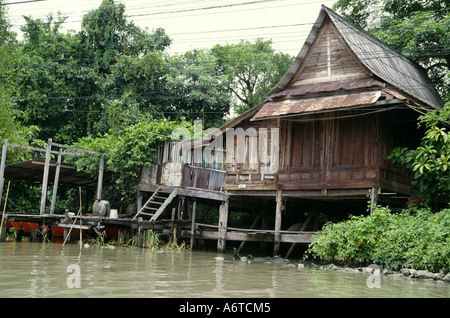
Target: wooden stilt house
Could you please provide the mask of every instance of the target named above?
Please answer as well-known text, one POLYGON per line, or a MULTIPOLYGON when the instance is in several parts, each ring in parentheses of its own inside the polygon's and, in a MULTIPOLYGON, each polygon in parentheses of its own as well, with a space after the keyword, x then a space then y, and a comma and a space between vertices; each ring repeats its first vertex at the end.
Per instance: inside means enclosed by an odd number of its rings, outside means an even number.
POLYGON ((407 58, 397 53, 345 20, 324 6, 311 32, 289 71, 272 91, 267 96, 267 101, 251 110, 224 128, 236 127, 260 129, 278 129, 279 155, 275 164, 279 168, 268 174, 263 173, 264 166, 261 162, 251 163, 253 149, 251 145, 258 145, 257 135, 248 134, 247 139, 256 138, 234 152, 248 161, 238 164, 228 146, 238 142, 227 141, 227 180, 225 188, 230 195, 241 193, 254 196, 263 191, 282 191, 282 197, 303 197, 318 198, 339 197, 344 198, 374 196, 386 194, 412 195, 411 177, 392 164, 386 157, 395 146, 413 147, 418 145, 420 133, 417 129, 416 119, 420 114, 429 110, 440 110, 443 106, 442 101, 422 68, 407 58))
MULTIPOLYGON (((353 25, 326 7, 323 7, 307 39, 289 70, 274 89, 268 93, 266 101, 243 114, 215 132, 215 141, 222 140, 212 150, 225 151, 225 156, 221 157, 224 168, 223 181, 212 190, 227 193, 222 199, 227 209, 250 207, 262 211, 266 202, 273 203, 273 208, 266 211, 261 221, 263 229, 273 226, 272 238, 275 254, 279 253, 280 243, 288 241, 283 239, 283 232, 299 221, 304 222, 301 229, 305 229, 307 223, 314 224, 315 218, 304 220, 304 212, 317 212, 322 205, 326 205, 324 212, 330 212, 341 204, 347 208, 353 205, 364 212, 365 205, 370 199, 373 205, 380 200, 392 204, 413 194, 412 178, 400 168, 393 165, 386 157, 396 146, 413 147, 418 145, 421 135, 417 128, 417 118, 421 113, 442 108, 443 102, 431 83, 422 67, 396 52, 353 25)), ((227 212, 222 208, 220 228, 226 232, 219 232, 220 240, 224 241, 226 237, 227 212)), ((179 183, 192 179, 192 173, 179 183)), ((317 217, 318 213, 309 213, 317 217)))

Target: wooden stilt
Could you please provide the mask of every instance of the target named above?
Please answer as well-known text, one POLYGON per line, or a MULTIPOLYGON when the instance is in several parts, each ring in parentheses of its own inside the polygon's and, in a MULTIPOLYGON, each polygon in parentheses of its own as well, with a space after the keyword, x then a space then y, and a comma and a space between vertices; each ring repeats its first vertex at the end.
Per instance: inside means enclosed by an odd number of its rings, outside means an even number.
POLYGON ((282 214, 281 216, 282 210, 282 190, 277 190, 276 197, 276 205, 275 226, 275 234, 274 249, 273 254, 274 256, 279 254, 280 243, 281 239, 281 232, 280 234, 281 226, 281 220, 282 214))
POLYGON ((47 192, 48 178, 49 172, 50 158, 52 142, 52 141, 51 137, 48 141, 46 152, 45 163, 43 175, 42 190, 41 196, 40 215, 43 215, 45 212, 45 208, 47 192))
POLYGON ((370 195, 371 199, 370 212, 370 214, 372 214, 377 205, 378 197, 378 188, 372 188, 371 191, 370 195))
POLYGON ((5 139, 4 142, 2 149, 2 154, 0 166, 0 205, 2 201, 3 188, 4 186, 4 173, 6 164, 7 146, 7 139, 5 139))
POLYGON ((58 154, 54 179, 54 183, 52 197, 50 212, 50 214, 54 214, 55 207, 57 194, 57 190, 59 181, 60 170, 61 164, 62 154, 61 156, 62 150, 60 147, 58 154))
POLYGON ((195 238, 195 223, 196 209, 197 201, 195 200, 194 199, 193 203, 191 221, 192 219, 191 226, 191 233, 190 246, 191 250, 193 250, 195 238))
POLYGON ((137 227, 138 233, 138 247, 142 247, 143 239, 143 234, 142 221, 143 221, 142 217, 138 217, 138 223, 137 227))
POLYGON ((226 230, 228 218, 228 201, 224 201, 220 206, 219 211, 219 222, 218 241, 218 245, 217 247, 218 253, 223 253, 225 252, 226 240, 226 230))
POLYGON ((137 208, 136 212, 141 210, 142 206, 143 198, 143 192, 139 190, 137 192, 137 208))
POLYGON ((99 165, 99 169, 97 185, 97 189, 96 200, 101 200, 102 190, 103 177, 104 169, 104 158, 102 155, 100 158, 99 165))

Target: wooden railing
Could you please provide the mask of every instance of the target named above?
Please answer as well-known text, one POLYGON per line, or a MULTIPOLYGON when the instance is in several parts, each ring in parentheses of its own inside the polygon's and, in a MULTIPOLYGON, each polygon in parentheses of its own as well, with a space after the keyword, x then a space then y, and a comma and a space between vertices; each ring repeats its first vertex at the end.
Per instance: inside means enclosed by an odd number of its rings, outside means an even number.
POLYGON ((140 183, 154 184, 168 186, 181 186, 209 190, 220 191, 225 185, 226 172, 225 171, 185 165, 180 163, 164 163, 166 164, 149 167, 143 167, 141 172, 140 183))

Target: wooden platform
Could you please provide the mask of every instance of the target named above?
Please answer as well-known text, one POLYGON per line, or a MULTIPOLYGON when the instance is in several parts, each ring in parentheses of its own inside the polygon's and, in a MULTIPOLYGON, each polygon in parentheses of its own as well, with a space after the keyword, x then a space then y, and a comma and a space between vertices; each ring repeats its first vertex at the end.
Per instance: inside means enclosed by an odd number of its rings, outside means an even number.
MULTIPOLYGON (((80 228, 79 220, 81 219, 81 229, 88 229, 94 228, 99 229, 107 227, 128 229, 145 230, 149 229, 162 231, 177 228, 180 232, 181 238, 192 239, 219 240, 220 230, 226 230, 226 240, 235 241, 270 242, 275 242, 276 231, 272 230, 250 229, 226 227, 225 228, 214 225, 194 223, 194 236, 192 236, 192 225, 190 220, 168 219, 163 219, 153 222, 146 220, 138 219, 134 219, 130 216, 115 218, 111 218, 91 215, 77 216, 69 216, 68 221, 64 215, 47 214, 5 213, 5 222, 25 222, 36 223, 40 225, 57 226, 69 228, 74 224, 74 228, 80 228)), ((280 242, 289 243, 311 243, 316 236, 316 232, 300 231, 278 231, 281 235, 280 242)))

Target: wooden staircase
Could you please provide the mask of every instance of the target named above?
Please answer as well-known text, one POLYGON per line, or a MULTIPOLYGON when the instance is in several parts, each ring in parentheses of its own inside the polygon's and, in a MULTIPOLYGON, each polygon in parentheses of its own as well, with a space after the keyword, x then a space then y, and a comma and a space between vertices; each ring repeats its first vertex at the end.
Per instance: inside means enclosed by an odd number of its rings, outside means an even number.
POLYGON ((133 218, 133 220, 139 216, 150 217, 150 221, 154 221, 163 213, 165 209, 178 194, 178 189, 174 189, 171 193, 165 193, 161 192, 161 186, 156 190, 142 207, 133 218))

